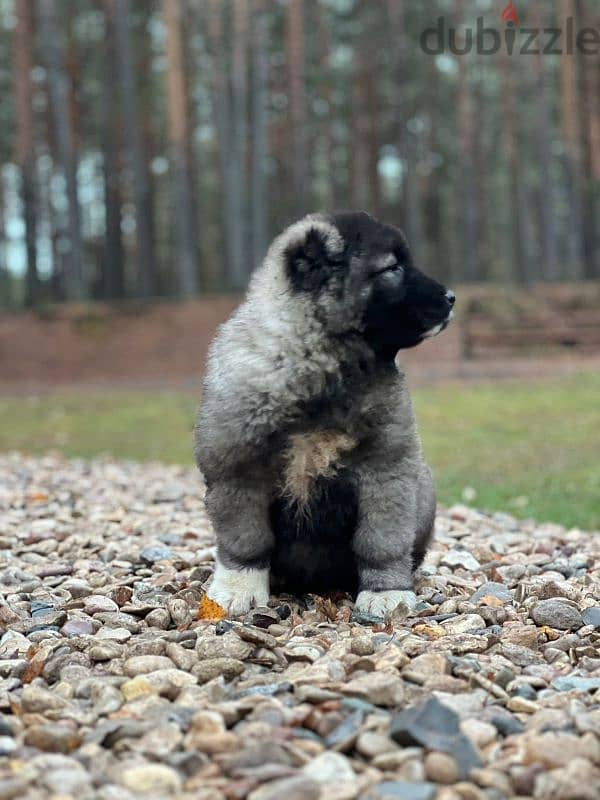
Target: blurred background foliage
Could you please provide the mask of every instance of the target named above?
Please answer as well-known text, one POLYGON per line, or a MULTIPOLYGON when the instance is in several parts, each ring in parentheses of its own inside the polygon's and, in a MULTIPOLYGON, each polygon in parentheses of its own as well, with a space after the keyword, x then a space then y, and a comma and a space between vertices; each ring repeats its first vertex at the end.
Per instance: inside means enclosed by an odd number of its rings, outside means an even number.
POLYGON ((592 0, 531 0, 517 4, 517 45, 514 52, 452 54, 448 44, 436 56, 423 52, 419 37, 442 16, 446 30, 455 29, 455 44, 464 48, 478 21, 504 35, 503 2, 488 0, 438 0, 420 4, 397 0, 0 0, 0 303, 10 308, 50 301, 132 297, 177 297, 242 288, 273 235, 292 219, 314 209, 360 207, 406 228, 418 261, 443 280, 519 282, 595 279, 600 272, 597 229, 600 169, 600 63, 598 55, 520 54, 521 28, 566 27, 570 17, 576 30, 599 26, 599 6, 592 0))

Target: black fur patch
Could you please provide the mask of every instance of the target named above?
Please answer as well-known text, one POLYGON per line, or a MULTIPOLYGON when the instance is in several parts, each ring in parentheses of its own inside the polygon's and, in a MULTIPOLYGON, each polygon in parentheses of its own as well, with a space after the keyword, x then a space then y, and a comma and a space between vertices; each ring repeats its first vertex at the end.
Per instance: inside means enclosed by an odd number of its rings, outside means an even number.
POLYGON ((312 228, 307 233, 303 242, 288 248, 286 255, 286 265, 291 286, 297 291, 318 292, 328 280, 332 273, 341 263, 339 259, 332 259, 327 252, 323 235, 318 229, 312 228))
POLYGON ((299 510, 296 503, 281 497, 274 500, 270 508, 270 523, 275 536, 275 546, 271 556, 271 581, 276 590, 297 594, 309 592, 326 593, 336 590, 356 592, 358 587, 358 576, 353 552, 351 546, 358 519, 358 489, 356 480, 349 470, 340 470, 335 477, 319 477, 313 488, 307 509, 299 510))
POLYGON ((348 255, 366 255, 370 252, 377 253, 391 252, 396 255, 400 264, 404 265, 410 263, 411 259, 408 243, 401 231, 391 226, 381 223, 365 212, 340 211, 332 214, 330 218, 340 233, 346 245, 348 255))

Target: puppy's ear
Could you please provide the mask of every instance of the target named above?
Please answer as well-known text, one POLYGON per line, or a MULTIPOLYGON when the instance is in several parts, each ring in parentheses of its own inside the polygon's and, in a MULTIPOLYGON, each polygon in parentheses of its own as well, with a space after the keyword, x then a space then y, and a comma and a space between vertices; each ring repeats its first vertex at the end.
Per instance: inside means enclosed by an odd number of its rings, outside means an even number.
POLYGON ((304 232, 302 237, 289 244, 285 251, 286 267, 291 284, 295 289, 307 291, 315 290, 323 285, 333 270, 340 262, 339 241, 332 242, 332 231, 315 226, 311 226, 304 232))

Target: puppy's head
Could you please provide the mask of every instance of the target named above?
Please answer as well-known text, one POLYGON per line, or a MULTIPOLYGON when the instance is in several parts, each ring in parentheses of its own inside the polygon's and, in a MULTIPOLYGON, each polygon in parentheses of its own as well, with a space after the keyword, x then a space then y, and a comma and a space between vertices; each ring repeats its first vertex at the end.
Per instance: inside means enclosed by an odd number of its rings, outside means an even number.
POLYGON ((439 283, 428 277, 414 265, 406 239, 400 230, 377 221, 364 212, 342 212, 327 216, 312 216, 290 228, 294 235, 282 241, 283 265, 291 292, 310 298, 321 321, 333 334, 360 333, 378 354, 392 358, 398 350, 412 347, 442 331, 451 319, 454 294, 439 283))

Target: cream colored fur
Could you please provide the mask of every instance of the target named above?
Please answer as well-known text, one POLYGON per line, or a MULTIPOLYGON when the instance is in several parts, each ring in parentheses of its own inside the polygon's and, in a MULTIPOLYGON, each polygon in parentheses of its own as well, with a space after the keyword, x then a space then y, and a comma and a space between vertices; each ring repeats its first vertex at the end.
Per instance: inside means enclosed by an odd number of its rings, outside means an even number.
POLYGON ((311 489, 316 479, 320 477, 330 477, 334 475, 339 465, 343 453, 352 450, 356 445, 356 441, 346 433, 334 430, 324 430, 303 434, 295 434, 290 437, 290 443, 285 456, 285 468, 283 486, 284 494, 302 506, 307 503, 311 489))

